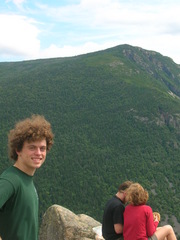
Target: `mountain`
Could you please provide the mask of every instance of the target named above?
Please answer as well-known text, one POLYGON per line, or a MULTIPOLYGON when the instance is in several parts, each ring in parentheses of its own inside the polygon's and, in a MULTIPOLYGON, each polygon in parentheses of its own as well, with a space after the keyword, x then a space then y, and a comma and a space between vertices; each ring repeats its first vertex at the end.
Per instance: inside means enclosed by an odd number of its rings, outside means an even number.
POLYGON ((116 191, 121 181, 130 180, 141 183, 148 191, 150 196, 148 202, 154 210, 160 212, 163 220, 179 228, 180 218, 180 165, 179 161, 180 151, 180 66, 167 57, 163 56, 159 53, 128 45, 122 45, 102 51, 73 57, 6 63, 0 63, 0 116, 1 122, 0 135, 1 139, 0 148, 1 154, 0 173, 10 164, 7 157, 7 134, 16 121, 28 117, 32 114, 42 114, 51 122, 55 137, 55 143, 43 167, 36 172, 35 181, 39 193, 40 203, 40 218, 49 206, 56 204, 63 206, 78 214, 83 212, 101 222, 105 203, 116 191))

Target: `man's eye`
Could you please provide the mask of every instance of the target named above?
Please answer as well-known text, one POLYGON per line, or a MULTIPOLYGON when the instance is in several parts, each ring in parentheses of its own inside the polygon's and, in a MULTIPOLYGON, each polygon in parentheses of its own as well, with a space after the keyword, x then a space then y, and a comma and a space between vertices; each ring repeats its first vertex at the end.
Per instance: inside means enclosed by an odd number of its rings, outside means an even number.
POLYGON ((36 148, 34 146, 30 146, 29 148, 30 150, 34 150, 36 148))
POLYGON ((43 147, 39 149, 43 152, 46 151, 46 147, 43 147))

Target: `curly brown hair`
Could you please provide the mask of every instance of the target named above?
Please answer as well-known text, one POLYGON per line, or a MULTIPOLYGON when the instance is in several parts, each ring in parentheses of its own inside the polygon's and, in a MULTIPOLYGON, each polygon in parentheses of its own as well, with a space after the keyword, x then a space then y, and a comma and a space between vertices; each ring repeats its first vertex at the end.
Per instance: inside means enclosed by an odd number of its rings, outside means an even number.
POLYGON ((129 203, 132 205, 138 206, 139 205, 146 204, 147 200, 148 200, 149 196, 148 192, 138 183, 133 183, 133 185, 132 183, 128 189, 127 189, 126 193, 126 197, 129 203))
POLYGON ((44 116, 36 115, 33 114, 32 116, 16 123, 15 128, 11 130, 10 131, 8 135, 8 153, 11 160, 17 161, 17 159, 18 155, 17 155, 16 151, 21 151, 23 147, 24 142, 26 141, 31 142, 39 140, 46 139, 47 146, 47 150, 48 152, 51 148, 53 144, 53 140, 54 136, 52 132, 51 125, 47 120, 45 120, 44 116))

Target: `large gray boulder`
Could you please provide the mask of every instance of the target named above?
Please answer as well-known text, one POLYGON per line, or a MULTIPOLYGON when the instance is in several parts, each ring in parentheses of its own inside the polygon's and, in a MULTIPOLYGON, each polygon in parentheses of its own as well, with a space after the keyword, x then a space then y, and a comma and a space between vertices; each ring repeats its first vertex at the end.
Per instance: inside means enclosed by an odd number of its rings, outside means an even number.
POLYGON ((100 226, 102 224, 101 223, 88 216, 84 214, 77 215, 75 214, 69 210, 61 206, 57 205, 52 205, 52 206, 48 208, 43 217, 39 235, 39 240, 88 240, 95 239, 95 234, 92 229, 94 227, 100 226))

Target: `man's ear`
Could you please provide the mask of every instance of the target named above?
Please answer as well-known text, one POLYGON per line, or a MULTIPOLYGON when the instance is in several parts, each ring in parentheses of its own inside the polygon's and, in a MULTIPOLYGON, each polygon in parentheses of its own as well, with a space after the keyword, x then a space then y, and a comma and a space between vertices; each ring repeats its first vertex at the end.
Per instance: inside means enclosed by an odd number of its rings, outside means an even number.
POLYGON ((20 151, 18 151, 17 149, 15 150, 17 155, 19 156, 20 155, 20 151))

